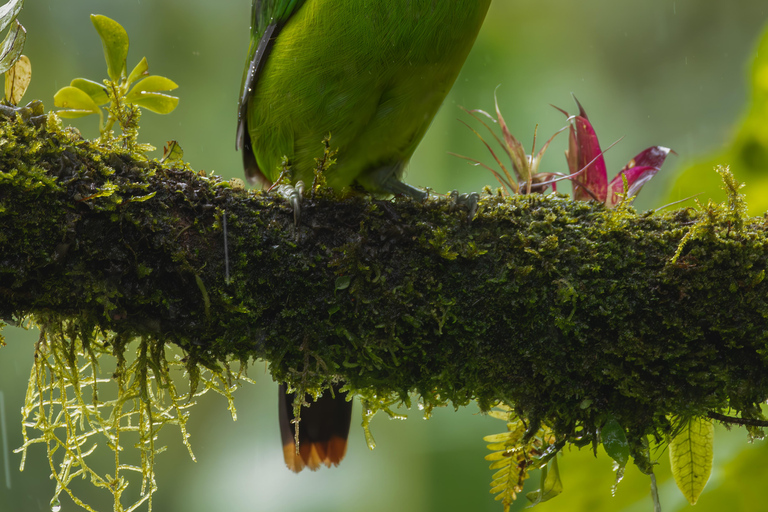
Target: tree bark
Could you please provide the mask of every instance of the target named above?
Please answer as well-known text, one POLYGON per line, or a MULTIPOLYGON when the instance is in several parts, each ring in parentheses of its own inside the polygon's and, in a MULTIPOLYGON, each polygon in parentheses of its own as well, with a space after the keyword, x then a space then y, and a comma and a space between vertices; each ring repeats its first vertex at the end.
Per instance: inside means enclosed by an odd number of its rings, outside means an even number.
POLYGON ((573 201, 561 196, 481 197, 478 213, 469 222, 466 209, 446 200, 380 200, 351 192, 340 198, 323 189, 304 198, 298 227, 288 201, 271 194, 246 190, 187 168, 170 168, 120 149, 100 147, 60 128, 51 117, 40 129, 19 120, 0 122, 0 318, 12 321, 31 315, 43 324, 67 320, 85 329, 97 328, 176 344, 203 361, 264 358, 276 378, 318 387, 338 378, 373 397, 419 393, 426 405, 477 400, 484 409, 504 400, 535 425, 543 421, 573 441, 594 435, 607 418, 614 417, 633 435, 669 432, 669 416, 705 416, 713 410, 760 420, 759 405, 768 398, 768 300, 765 219, 744 219, 735 190, 726 204, 659 214, 638 214, 628 205, 611 211, 599 204, 573 201))

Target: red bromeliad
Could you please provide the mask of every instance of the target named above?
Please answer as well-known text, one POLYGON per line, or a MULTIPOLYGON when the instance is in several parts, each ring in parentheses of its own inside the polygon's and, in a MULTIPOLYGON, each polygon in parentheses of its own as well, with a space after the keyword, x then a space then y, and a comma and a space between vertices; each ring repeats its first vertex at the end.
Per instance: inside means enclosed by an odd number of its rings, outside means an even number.
POLYGON ((625 199, 631 201, 645 184, 659 171, 671 149, 661 146, 649 147, 637 155, 608 183, 607 168, 596 133, 583 108, 578 102, 579 114, 571 116, 564 110, 558 108, 569 119, 569 149, 565 152, 570 174, 550 172, 539 172, 539 166, 543 155, 552 140, 562 129, 552 136, 538 153, 535 152, 535 137, 531 156, 527 155, 522 145, 510 132, 497 104, 496 109, 497 119, 482 110, 467 111, 488 129, 509 158, 516 180, 491 147, 477 131, 473 130, 483 142, 500 168, 500 172, 474 159, 462 157, 491 171, 508 194, 518 193, 543 192, 552 184, 554 190, 558 181, 569 179, 573 184, 573 199, 578 200, 594 200, 604 203, 608 208, 613 208, 625 199), (480 115, 488 118, 501 126, 502 139, 496 135, 480 115))
MULTIPOLYGON (((583 108, 577 101, 579 115, 569 116, 570 124, 569 149, 565 152, 573 185, 573 197, 577 200, 594 200, 605 203, 607 207, 613 208, 625 198, 631 200, 640 190, 660 169, 671 150, 662 146, 649 147, 638 154, 608 183, 607 169, 596 133, 583 108)), ((565 111, 558 109, 567 115, 565 111)))

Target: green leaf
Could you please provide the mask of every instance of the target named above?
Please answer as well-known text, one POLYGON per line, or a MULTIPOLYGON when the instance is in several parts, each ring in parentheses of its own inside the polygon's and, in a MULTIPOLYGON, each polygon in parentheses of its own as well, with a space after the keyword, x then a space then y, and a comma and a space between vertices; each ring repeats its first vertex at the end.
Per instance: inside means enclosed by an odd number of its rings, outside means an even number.
POLYGON ((706 484, 711 473, 713 456, 714 426, 713 422, 706 418, 692 418, 681 432, 669 442, 669 453, 673 476, 679 488, 691 505, 696 503, 706 484))
POLYGON ((142 107, 159 114, 167 114, 171 112, 177 107, 180 98, 160 93, 142 93, 142 94, 131 99, 125 98, 130 103, 142 107))
POLYGON ((129 86, 138 80, 147 75, 148 71, 148 64, 145 56, 134 68, 129 75, 127 81, 128 86, 129 86))
POLYGON ((100 108, 86 92, 76 87, 70 86, 66 86, 58 91, 54 97, 54 106, 64 109, 57 112, 60 117, 73 118, 81 117, 92 114, 100 114, 100 108))
POLYGON ((127 101, 133 102, 132 99, 145 94, 175 90, 178 86, 176 83, 165 77, 154 75, 143 79, 130 90, 126 96, 127 101))
POLYGON ((83 91, 89 95, 98 106, 109 102, 109 98, 105 89, 105 85, 97 82, 81 78, 77 78, 72 80, 70 85, 83 91))
POLYGON ((563 492, 563 486, 560 478, 557 460, 557 456, 555 456, 548 465, 543 468, 541 472, 541 478, 540 489, 526 494, 526 498, 531 502, 529 508, 553 498, 563 492))
POLYGON ((3 41, 0 45, 0 73, 4 73, 13 66, 20 57, 22 53, 26 37, 26 29, 16 20, 15 27, 10 30, 3 41))
POLYGON ((129 45, 129 39, 126 31, 119 23, 103 15, 91 15, 91 20, 102 41, 109 76, 112 81, 119 81, 126 69, 126 62, 129 45))
POLYGON ((179 98, 159 92, 172 90, 178 87, 176 83, 166 77, 158 76, 149 76, 136 84, 128 93, 124 99, 128 102, 146 108, 151 111, 161 114, 167 114, 174 110, 178 104, 179 98))
POLYGON ((603 426, 600 433, 603 446, 607 454, 613 459, 622 467, 626 466, 630 456, 629 446, 624 429, 615 418, 611 417, 603 426))
POLYGON ((351 282, 351 277, 349 276, 341 276, 336 279, 335 284, 335 290, 342 290, 346 289, 350 286, 351 282))
POLYGON ((0 7, 0 31, 5 30, 8 26, 18 15, 23 5, 23 0, 12 0, 7 3, 1 6, 0 7))

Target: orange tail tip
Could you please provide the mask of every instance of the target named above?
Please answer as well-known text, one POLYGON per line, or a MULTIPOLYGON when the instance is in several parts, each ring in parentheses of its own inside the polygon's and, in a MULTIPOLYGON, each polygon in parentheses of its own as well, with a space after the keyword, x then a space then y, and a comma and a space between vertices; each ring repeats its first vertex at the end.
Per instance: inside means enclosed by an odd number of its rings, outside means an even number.
POLYGON ((319 442, 313 443, 300 441, 300 449, 297 455, 294 442, 283 446, 284 456, 287 468, 297 473, 306 467, 313 471, 318 469, 323 463, 326 467, 337 466, 343 458, 345 454, 347 445, 347 440, 339 437, 334 437, 326 443, 319 442))
MULTIPOLYGON (((284 457, 287 467, 298 474, 305 466, 314 471, 323 464, 328 467, 338 465, 345 455, 351 419, 352 402, 346 400, 346 394, 339 391, 340 386, 334 386, 334 393, 327 392, 308 407, 302 407, 298 424, 299 432, 299 447, 298 454, 294 442, 296 425, 294 421, 293 410, 294 394, 287 394, 281 384, 279 402, 280 426, 284 457)), ((307 402, 312 401, 308 395, 307 402)))

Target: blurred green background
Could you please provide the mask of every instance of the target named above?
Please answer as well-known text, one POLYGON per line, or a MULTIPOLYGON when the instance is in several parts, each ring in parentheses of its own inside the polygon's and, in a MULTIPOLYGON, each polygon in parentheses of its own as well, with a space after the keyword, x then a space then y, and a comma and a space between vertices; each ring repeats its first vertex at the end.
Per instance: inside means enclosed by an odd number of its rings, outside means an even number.
MULTIPOLYGON (((623 140, 605 155, 611 177, 634 155, 649 145, 666 145, 676 151, 657 178, 646 187, 635 205, 648 209, 685 196, 690 189, 722 201, 721 192, 696 187, 710 175, 690 173, 685 186, 673 184, 677 172, 700 160, 708 163, 701 173, 712 173, 710 163, 728 164, 728 145, 747 109, 749 90, 747 72, 768 13, 765 0, 716 1, 496 0, 466 67, 412 162, 407 180, 442 193, 452 189, 475 190, 494 182, 489 173, 449 155, 450 151, 491 162, 483 146, 456 118, 468 119, 457 107, 492 109, 494 89, 511 130, 529 147, 537 123, 540 143, 565 123, 562 115, 550 107, 551 103, 574 112, 573 92, 585 107, 604 146, 623 136, 623 140)), ((372 427, 379 447, 370 453, 360 428, 353 428, 347 458, 339 468, 295 475, 283 467, 276 417, 276 387, 258 362, 249 372, 258 384, 237 391, 238 421, 232 422, 222 397, 204 396, 187 425, 198 461, 192 463, 175 432, 166 432, 161 441, 169 450, 158 457, 155 510, 193 512, 214 510, 271 511, 501 511, 488 492, 490 478, 483 436, 505 430, 502 422, 478 414, 476 408, 437 411, 429 422, 421 420, 418 410, 404 423, 377 416, 372 427)), ((240 157, 234 150, 235 111, 248 37, 250 1, 154 0, 29 0, 19 19, 29 31, 25 53, 32 59, 33 79, 25 100, 40 98, 51 108, 53 93, 77 76, 100 80, 105 74, 101 46, 87 16, 94 12, 119 20, 131 37, 129 68, 146 55, 152 73, 164 75, 179 83, 180 107, 168 117, 145 113, 140 139, 161 148, 168 139, 179 141, 191 166, 228 177, 241 177, 240 157)), ((22 444, 19 421, 37 333, 6 328, 7 346, 0 351, 0 411, 3 458, 0 464, 0 512, 48 510, 54 486, 42 446, 31 448, 24 473, 17 472, 21 456, 9 452, 22 444)), ((647 479, 631 467, 613 498, 611 462, 602 452, 596 460, 589 450, 567 451, 560 464, 565 494, 538 507, 538 511, 650 511, 647 479)), ((714 473, 695 510, 765 510, 766 443, 748 444, 744 431, 717 429, 714 473)), ((684 510, 689 507, 670 480, 667 453, 660 453, 659 478, 664 512, 684 510)), ((562 135, 544 159, 543 171, 563 171, 565 139, 562 135)), ((109 497, 83 483, 80 487, 86 500, 101 510, 111 510, 109 497)), ((75 123, 86 136, 95 136, 97 120, 88 117, 75 123)), ((78 510, 66 496, 62 498, 63 511, 78 510)), ((525 490, 533 490, 534 476, 525 490)))

